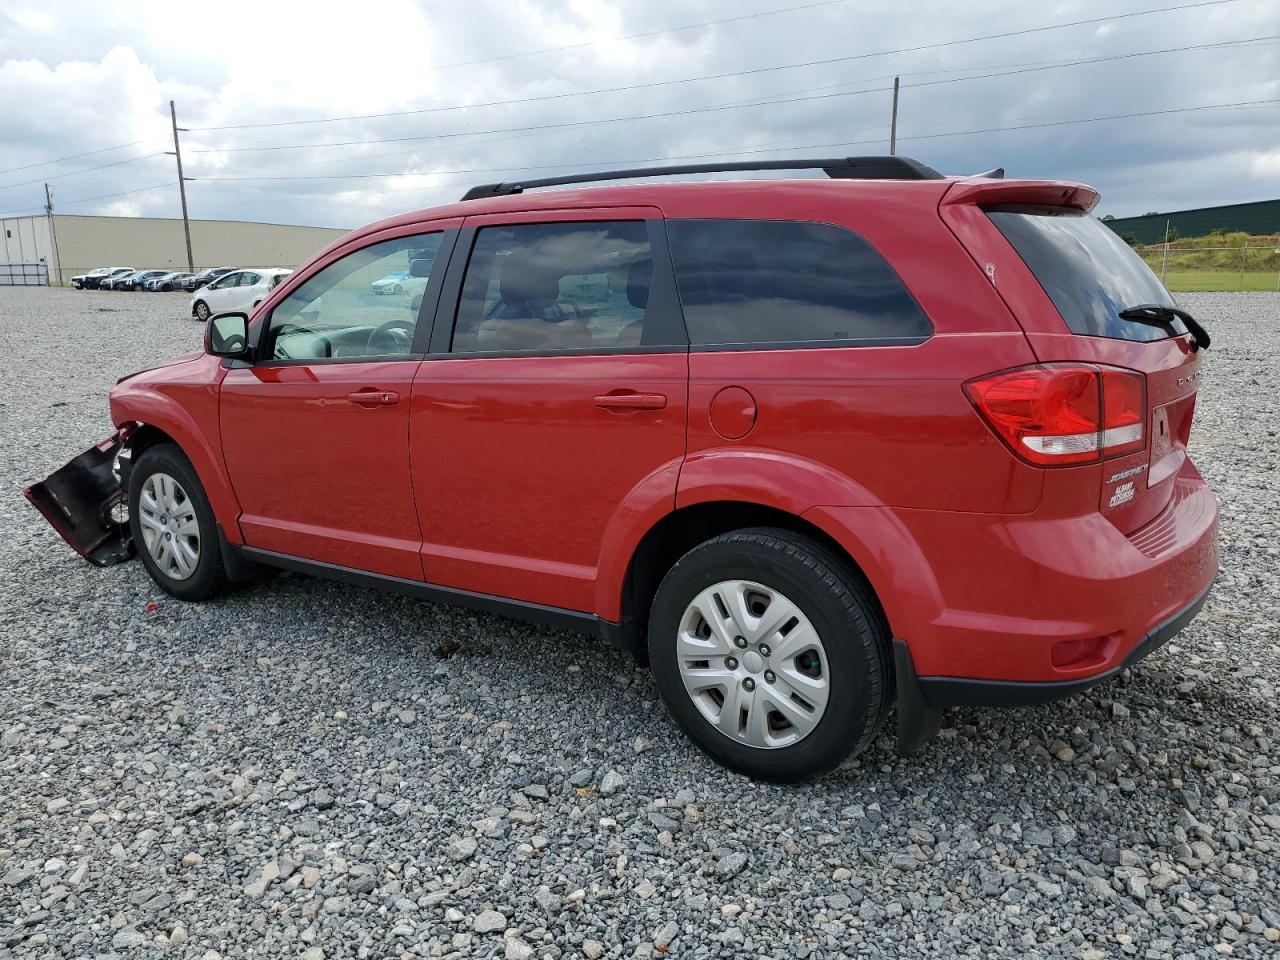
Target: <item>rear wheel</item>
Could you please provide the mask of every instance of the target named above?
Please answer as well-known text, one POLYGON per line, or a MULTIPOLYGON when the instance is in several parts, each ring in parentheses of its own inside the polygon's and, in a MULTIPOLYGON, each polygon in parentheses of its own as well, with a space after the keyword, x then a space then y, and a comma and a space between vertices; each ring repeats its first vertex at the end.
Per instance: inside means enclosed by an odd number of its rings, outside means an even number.
POLYGON ((155 582, 173 596, 190 601, 203 600, 217 591, 223 582, 217 527, 211 507, 193 468, 176 445, 160 444, 145 450, 134 465, 129 478, 129 519, 132 536, 140 558, 155 582))
POLYGON ((843 560, 812 539, 780 529, 758 528, 721 535, 689 551, 666 575, 655 598, 650 619, 648 646, 654 679, 669 710, 688 735, 716 761, 752 777, 788 783, 819 776, 867 747, 881 728, 891 695, 888 630, 869 590, 843 560))
POLYGON ((210 309, 203 300, 199 300, 195 303, 193 312, 196 318, 202 322, 207 321, 210 315, 210 309))

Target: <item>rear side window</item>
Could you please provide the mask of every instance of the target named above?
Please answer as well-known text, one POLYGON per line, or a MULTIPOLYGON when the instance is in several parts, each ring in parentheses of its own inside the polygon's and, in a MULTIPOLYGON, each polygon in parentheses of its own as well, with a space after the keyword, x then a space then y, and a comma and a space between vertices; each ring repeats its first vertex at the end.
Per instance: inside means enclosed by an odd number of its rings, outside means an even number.
POLYGON ((553 352, 638 347, 644 342, 654 265, 647 225, 642 221, 593 221, 485 227, 479 230, 465 277, 451 350, 455 353, 486 352, 553 352))
POLYGON ((1122 239, 1090 214, 1042 208, 989 208, 986 214, 1018 253, 1056 307, 1069 329, 1075 334, 1133 341, 1151 341, 1187 333, 1179 319, 1169 328, 1155 327, 1122 319, 1119 315, 1122 310, 1144 304, 1175 305, 1175 301, 1145 263, 1122 239))
POLYGON ((786 221, 672 219, 667 222, 672 257, 689 336, 693 344, 815 345, 846 341, 919 342, 933 332, 927 318, 885 259, 860 236, 832 224, 786 221))

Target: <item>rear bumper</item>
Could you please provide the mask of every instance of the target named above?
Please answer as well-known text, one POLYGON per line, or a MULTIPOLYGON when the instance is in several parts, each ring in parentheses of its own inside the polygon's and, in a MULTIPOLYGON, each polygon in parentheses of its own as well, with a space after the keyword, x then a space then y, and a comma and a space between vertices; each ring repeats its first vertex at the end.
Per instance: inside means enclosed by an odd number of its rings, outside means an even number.
MULTIPOLYGON (((879 596, 894 636, 900 639, 923 686, 941 703, 1042 702, 1082 689, 1111 675, 1145 654, 1192 617, 1217 572, 1217 499, 1188 460, 1176 478, 1167 508, 1140 530, 1125 534, 1095 509, 1097 500, 1060 503, 1047 493, 1041 510, 1019 516, 892 508, 819 508, 808 514, 853 554, 879 596)), ((1070 492, 1071 477, 1060 484, 1070 492)))
POLYGON ((930 707, 969 706, 1027 706, 1046 703, 1073 696, 1113 677, 1147 656, 1166 643, 1194 619, 1204 604, 1211 590, 1211 584, 1184 607, 1149 631, 1127 655, 1123 661, 1099 673, 1067 680, 1039 681, 992 680, 961 677, 917 677, 923 699, 930 707))

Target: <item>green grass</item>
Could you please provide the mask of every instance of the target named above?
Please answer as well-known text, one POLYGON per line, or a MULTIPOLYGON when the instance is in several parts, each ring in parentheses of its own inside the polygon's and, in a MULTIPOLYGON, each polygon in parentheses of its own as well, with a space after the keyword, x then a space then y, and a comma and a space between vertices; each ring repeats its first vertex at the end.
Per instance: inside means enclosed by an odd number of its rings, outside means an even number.
MULTIPOLYGON (((1276 291, 1280 273, 1273 271, 1264 273, 1245 271, 1168 269, 1164 283, 1171 292, 1183 292, 1276 291)), ((1159 275, 1158 264, 1154 271, 1159 275)))

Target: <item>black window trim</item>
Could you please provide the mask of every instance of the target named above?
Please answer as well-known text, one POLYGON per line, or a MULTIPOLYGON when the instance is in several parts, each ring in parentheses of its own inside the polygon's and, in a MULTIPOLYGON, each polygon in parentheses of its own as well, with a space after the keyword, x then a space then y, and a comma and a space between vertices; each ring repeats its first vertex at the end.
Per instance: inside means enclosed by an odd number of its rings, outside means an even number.
POLYGON ((843 338, 816 340, 737 342, 727 343, 693 344, 689 348, 692 353, 749 351, 861 348, 876 347, 914 347, 929 341, 936 335, 936 330, 927 335, 908 337, 884 338, 843 338))
MULTIPOLYGON (((415 334, 409 353, 342 357, 282 359, 262 358, 246 365, 265 368, 298 366, 405 361, 421 362, 425 357, 435 321, 441 293, 460 229, 452 227, 443 229, 428 229, 413 233, 379 239, 347 251, 340 256, 309 272, 290 287, 263 317, 257 329, 253 346, 255 356, 264 344, 275 308, 297 289, 324 270, 351 255, 381 243, 413 236, 441 235, 441 241, 433 260, 432 274, 441 262, 445 265, 442 282, 434 284, 429 281, 416 319, 415 334)), ((286 284, 301 275, 298 271, 286 278, 286 284)))
POLYGON ((464 223, 455 246, 456 256, 451 258, 442 288, 437 315, 426 360, 443 360, 634 355, 689 352, 689 343, 674 278, 663 218, 656 214, 635 216, 635 207, 616 210, 591 210, 605 215, 572 219, 546 219, 546 215, 563 211, 529 211, 527 219, 471 224, 464 223), (488 228, 584 223, 612 223, 616 222, 642 222, 646 225, 654 271, 646 311, 656 304, 654 315, 657 325, 652 328, 646 313, 644 336, 656 329, 660 338, 674 341, 666 344, 644 344, 621 347, 582 347, 553 350, 536 349, 524 350, 452 352, 451 345, 458 318, 465 275, 471 261, 478 231, 488 228))
MULTIPOLYGON (((883 262, 894 278, 898 281, 929 327, 928 334, 908 337, 848 338, 813 340, 706 343, 701 344, 690 342, 689 350, 694 353, 746 351, 887 347, 913 347, 927 342, 937 335, 937 329, 931 317, 889 259, 868 239, 859 232, 844 224, 826 220, 752 216, 732 217, 667 217, 665 221, 703 221, 789 223, 823 225, 842 230, 863 241, 883 262)), ((671 273, 674 281, 674 261, 671 273)), ((677 296, 680 287, 676 282, 677 296)), ((680 310, 683 318, 683 302, 680 310)))

